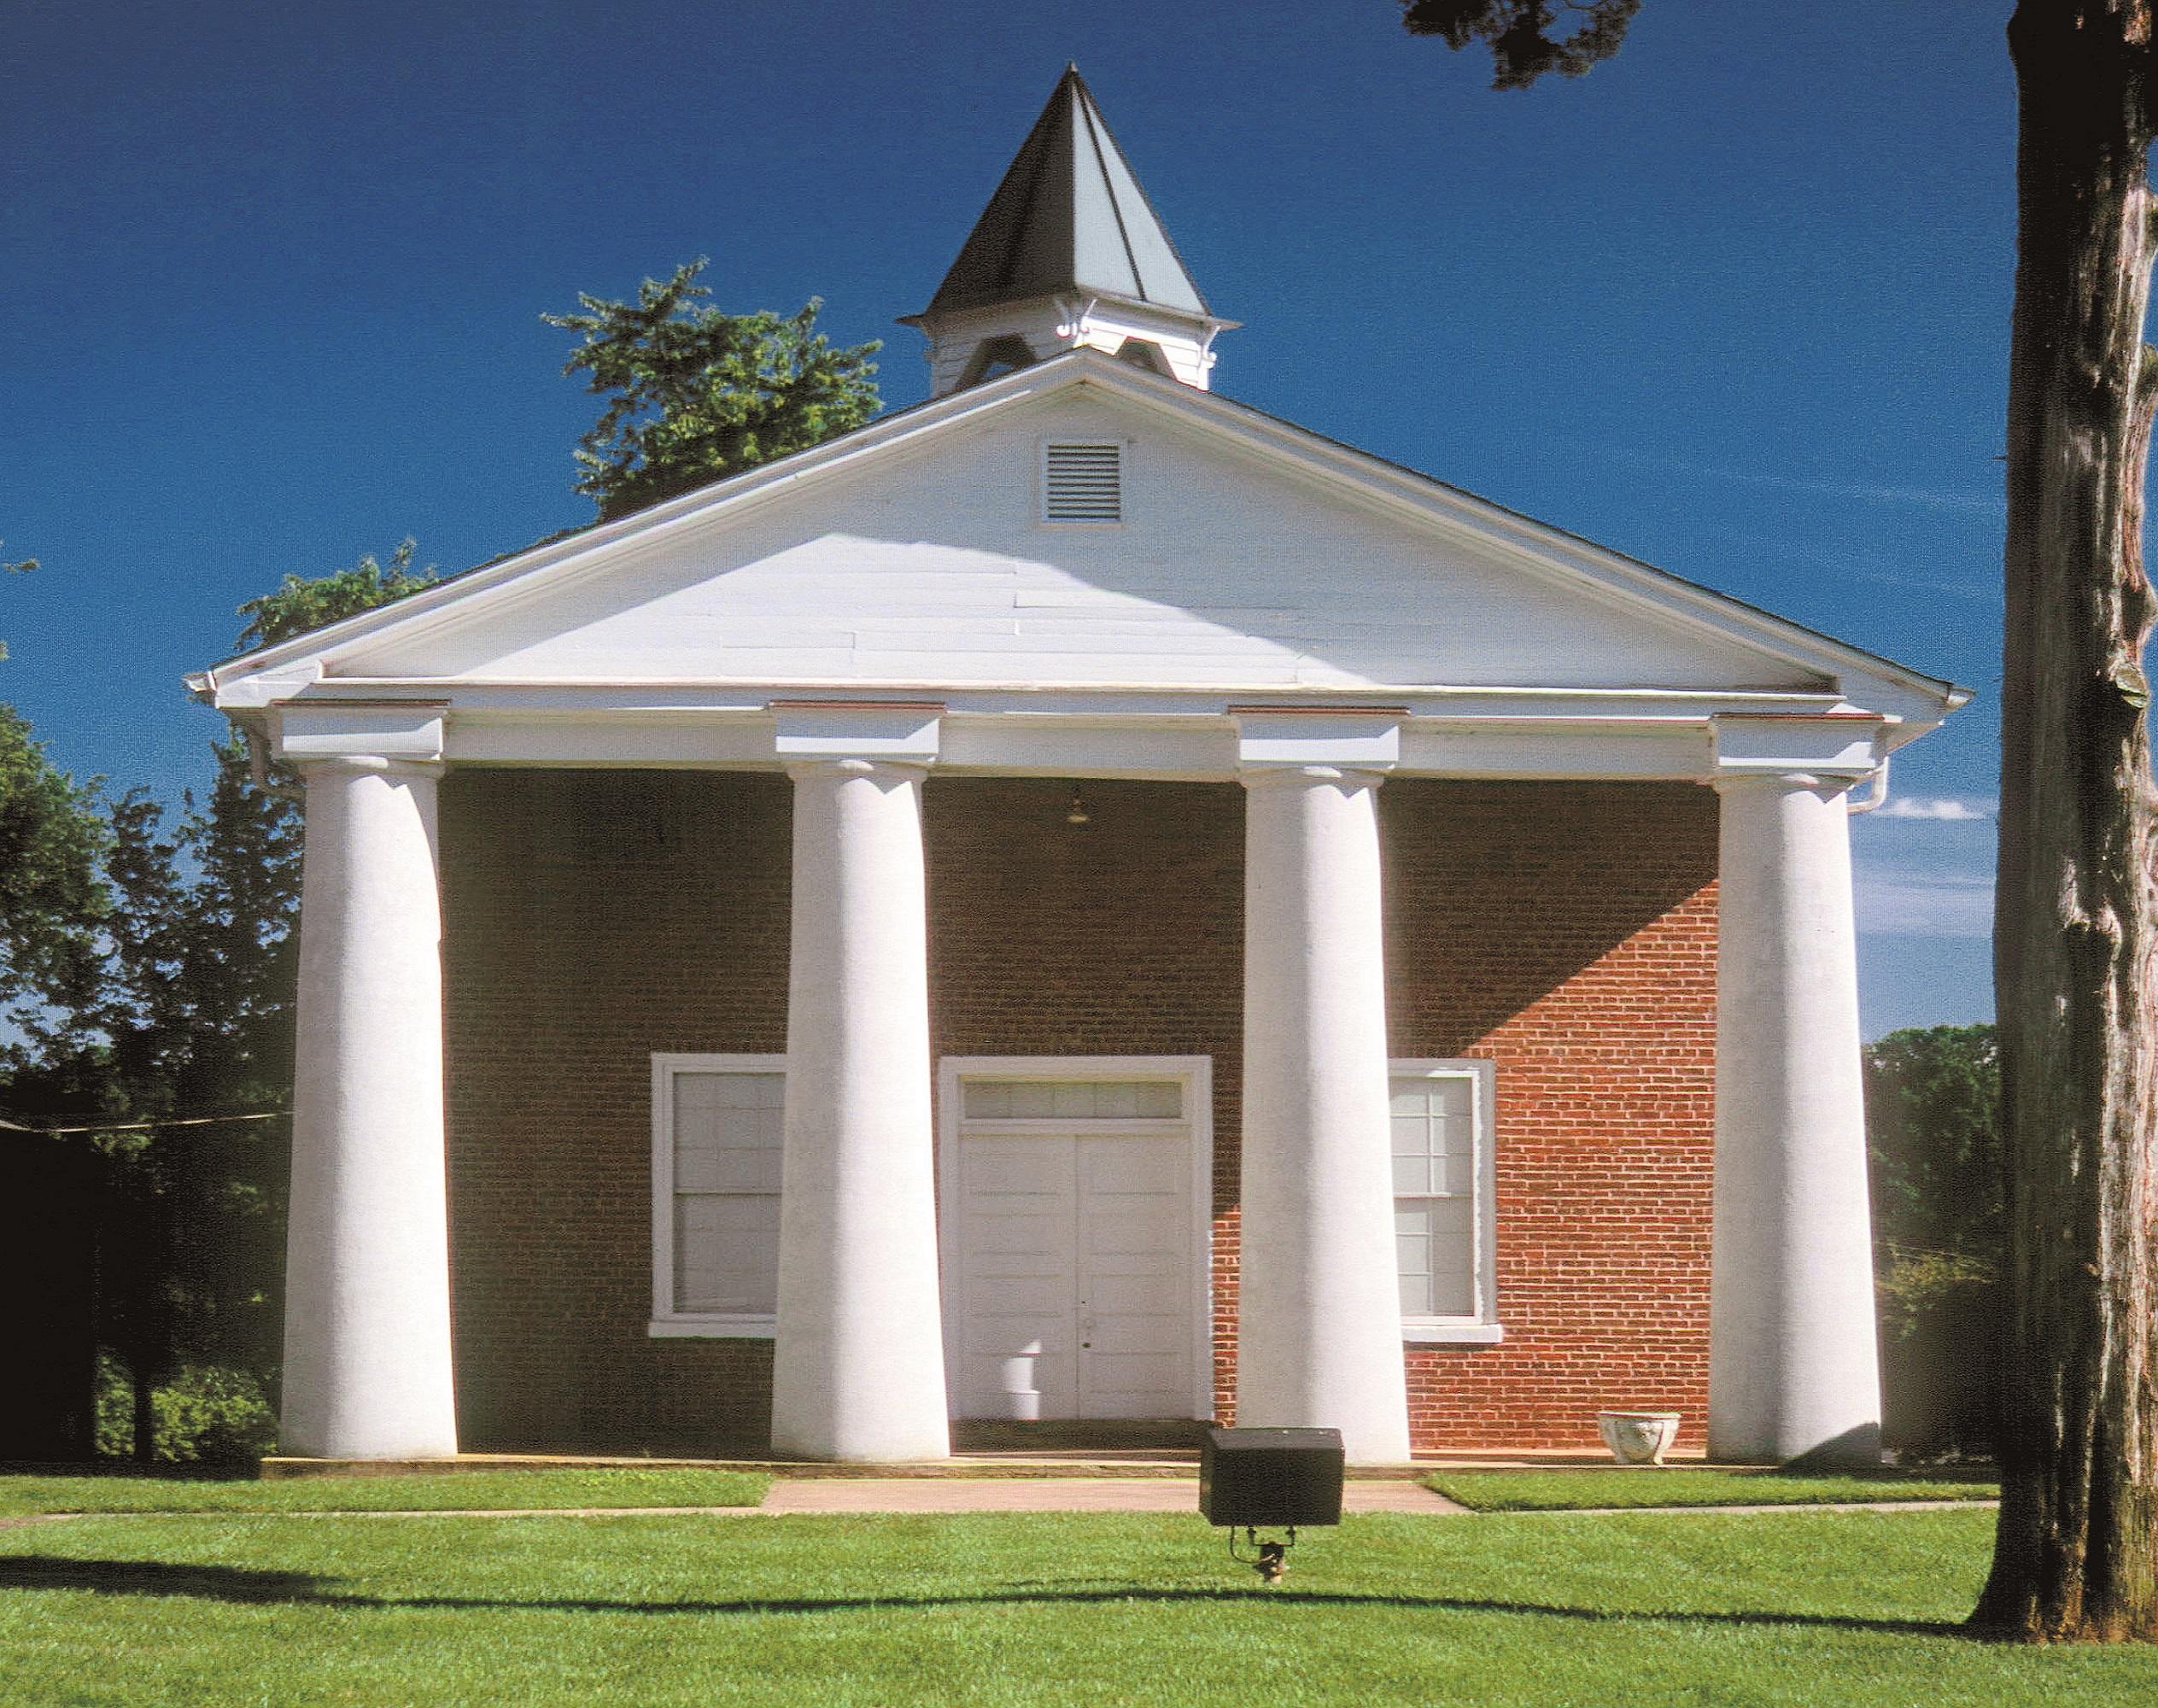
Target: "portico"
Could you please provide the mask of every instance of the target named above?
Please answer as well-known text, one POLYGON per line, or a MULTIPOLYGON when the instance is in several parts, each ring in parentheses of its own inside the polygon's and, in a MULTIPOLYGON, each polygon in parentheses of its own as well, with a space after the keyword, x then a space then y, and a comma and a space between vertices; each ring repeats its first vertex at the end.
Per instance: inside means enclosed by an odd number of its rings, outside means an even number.
MULTIPOLYGON (((786 775, 792 800, 785 1131, 771 1405, 774 1447, 810 1457, 870 1460, 937 1458, 949 1450, 945 1313, 941 1301, 921 798, 932 773, 982 776, 1007 728, 1026 774, 1086 778, 1123 754, 1122 779, 1239 783, 1243 798, 1243 1052, 1234 1405, 1245 1422, 1325 1422, 1343 1430, 1360 1463, 1404 1459, 1411 1445, 1395 1251, 1379 798, 1391 779, 1440 775, 1433 761, 1481 746, 1484 774, 1564 781, 1601 751, 1600 780, 1713 784, 1722 804, 1712 1449, 1728 1458, 1778 1458, 1857 1439, 1876 1424, 1845 793, 1878 769, 1884 721, 1785 696, 1775 712, 1722 710, 1646 727, 1489 726, 1430 705, 1236 704, 1167 719, 1150 708, 1125 739, 1101 702, 1047 717, 947 702, 777 699, 757 712, 678 713, 663 728, 676 755, 693 733, 717 767, 786 775)), ((445 1200, 435 789, 447 769, 591 762, 609 723, 625 737, 622 767, 650 767, 654 726, 609 711, 472 720, 482 760, 464 758, 455 692, 443 701, 297 697, 274 708, 280 755, 308 776, 310 804, 287 1395, 288 1450, 332 1457, 399 1457, 455 1451, 445 1200)))

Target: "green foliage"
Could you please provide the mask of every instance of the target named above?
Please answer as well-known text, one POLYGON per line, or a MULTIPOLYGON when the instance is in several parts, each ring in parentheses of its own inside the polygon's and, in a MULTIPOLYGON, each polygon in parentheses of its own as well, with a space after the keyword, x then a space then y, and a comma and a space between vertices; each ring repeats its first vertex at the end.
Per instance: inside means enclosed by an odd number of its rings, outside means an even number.
POLYGON ((1864 1068, 1877 1243, 1884 1251, 1886 1284, 1921 1301, 1937 1296, 1943 1287, 1988 1284, 2001 1272, 2006 1238, 1998 1058, 1992 1026, 1896 1031, 1866 1049, 1864 1068), (1908 1279, 1891 1279, 1905 1266, 1913 1268, 1908 1279))
POLYGON ((645 279, 634 302, 579 295, 582 312, 542 317, 548 324, 581 335, 584 342, 564 366, 564 374, 584 373, 588 391, 607 401, 598 424, 582 437, 576 457, 584 471, 576 488, 594 500, 601 519, 609 521, 851 430, 872 419, 880 407, 871 360, 879 342, 837 348, 813 329, 822 301, 813 298, 792 317, 765 311, 734 316, 704 303, 711 291, 695 282, 709 262, 701 259, 677 268, 666 281, 645 279))
MULTIPOLYGON (((228 1367, 187 1365, 152 1389, 153 1458, 159 1464, 249 1465, 275 1448, 276 1419, 261 1381, 250 1372, 228 1367)), ((133 1386, 120 1361, 106 1356, 99 1362, 96 1426, 97 1448, 101 1457, 126 1458, 133 1448, 133 1386)), ((126 1509, 142 1510, 139 1500, 126 1509)))
POLYGON ((264 647, 409 595, 433 584, 436 578, 433 564, 415 571, 411 566, 416 542, 409 536, 395 548, 386 567, 370 553, 360 557, 354 568, 310 579, 288 573, 276 591, 241 605, 238 613, 251 619, 239 637, 238 648, 243 652, 264 647))
POLYGON ((1906 1450, 1968 1452, 1989 1448, 1993 1437, 1996 1326, 2008 1243, 1998 1058, 1992 1026, 1899 1030, 1867 1048, 1864 1067, 1888 1437, 1906 1450))
MULTIPOLYGON (((98 933, 109 906, 97 869, 108 839, 94 787, 80 785, 51 764, 26 719, 12 708, 0 704, 0 1003, 10 1010, 9 1017, 34 1047, 79 1048, 89 1014, 96 1004, 100 968, 98 933)), ((27 1058, 23 1044, 10 1044, 0 1051, 0 1061, 19 1066, 27 1058)))
POLYGON ((1617 53, 1643 0, 1562 0, 1555 6, 1548 0, 1401 0, 1404 26, 1412 34, 1439 36, 1454 50, 1482 42, 1493 54, 1495 89, 1523 89, 1548 72, 1576 78, 1617 53), (1566 34, 1554 35, 1552 29, 1561 9, 1574 20, 1566 34))

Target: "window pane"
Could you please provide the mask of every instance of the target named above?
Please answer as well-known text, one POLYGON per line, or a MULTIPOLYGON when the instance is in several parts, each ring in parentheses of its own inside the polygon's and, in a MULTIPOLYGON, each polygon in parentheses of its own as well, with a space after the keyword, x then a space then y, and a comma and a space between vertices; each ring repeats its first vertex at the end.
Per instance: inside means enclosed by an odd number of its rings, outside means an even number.
POLYGON ((1396 1202, 1397 1260, 1404 1315, 1418 1317, 1471 1317, 1476 1313, 1477 1142, 1473 1083, 1467 1074, 1450 1073, 1441 1075, 1401 1075, 1391 1082, 1391 1144, 1396 1202))
POLYGON ((1421 1316, 1432 1313, 1428 1208, 1420 1202, 1396 1203, 1397 1265, 1402 1310, 1405 1315, 1421 1316))
POLYGON ((784 1074, 776 1073, 680 1073, 675 1078, 675 1309, 684 1312, 768 1313, 775 1307, 778 1211, 784 1128, 784 1074))
POLYGON ((778 1195, 680 1195, 676 1198, 675 1306, 679 1311, 769 1313, 776 1307, 778 1195))

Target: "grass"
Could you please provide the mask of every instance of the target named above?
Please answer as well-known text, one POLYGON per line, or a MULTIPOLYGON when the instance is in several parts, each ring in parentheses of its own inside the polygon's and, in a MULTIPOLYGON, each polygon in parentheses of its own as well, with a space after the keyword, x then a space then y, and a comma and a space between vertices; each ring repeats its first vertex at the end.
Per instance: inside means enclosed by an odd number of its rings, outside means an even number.
POLYGON ((1581 1509, 1992 1499, 1998 1497, 1998 1480, 1992 1476, 1957 1477, 1898 1470, 1816 1474, 1678 1467, 1441 1471, 1423 1478, 1426 1486, 1479 1512, 1550 1512, 1581 1509))
POLYGON ((1971 1640, 1958 1630, 1985 1566, 1990 1515, 1957 1512, 1454 1519, 1369 1515, 1305 1537, 1283 1590, 1264 1590, 1194 1518, 1159 1515, 977 1515, 948 1518, 358 1519, 86 1518, 17 1529, 0 1537, 0 1676, 10 1708, 370 1705, 605 1708, 814 1703, 819 1708, 1032 1705, 1430 1705, 1484 1701, 1529 1707, 1687 1703, 1738 1708, 2158 1704, 2158 1648, 2020 1649, 1971 1640))
POLYGON ((756 1506, 762 1499, 770 1478, 746 1472, 608 1468, 435 1473, 400 1476, 292 1478, 266 1481, 124 1475, 0 1477, 0 1516, 49 1513, 201 1513, 268 1514, 311 1512, 601 1507, 756 1506))

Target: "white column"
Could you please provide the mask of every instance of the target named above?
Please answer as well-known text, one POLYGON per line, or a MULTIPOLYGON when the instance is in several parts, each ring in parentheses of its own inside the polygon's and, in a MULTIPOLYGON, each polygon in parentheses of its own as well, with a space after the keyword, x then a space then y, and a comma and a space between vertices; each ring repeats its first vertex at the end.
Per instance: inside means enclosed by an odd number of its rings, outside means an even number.
POLYGON ((445 1179, 440 904, 436 856, 436 764, 354 756, 305 763, 306 803, 281 1448, 288 1454, 331 1458, 429 1458, 456 1454, 445 1179))
POLYGON ((1789 773, 1721 779, 1717 1023, 1709 1455, 1727 1461, 1783 1462, 1808 1454, 1834 1461, 1877 1461, 1880 1418, 1845 781, 1789 773))
POLYGON ((1254 1426, 1326 1426, 1340 1429, 1351 1464, 1406 1462, 1409 1444, 1394 1216, 1376 775, 1317 765, 1247 771, 1245 1006, 1237 1423, 1254 1426))
POLYGON ((775 1449, 819 1460, 890 1461, 947 1458, 950 1450, 937 1252, 920 765, 835 758, 794 764, 792 928, 773 1422, 775 1449))

